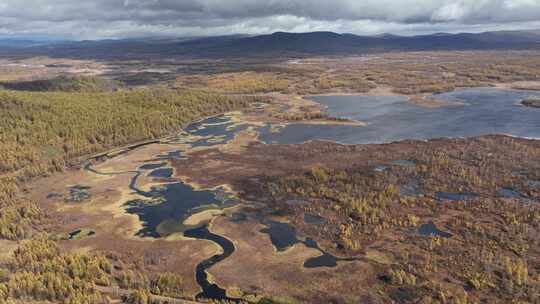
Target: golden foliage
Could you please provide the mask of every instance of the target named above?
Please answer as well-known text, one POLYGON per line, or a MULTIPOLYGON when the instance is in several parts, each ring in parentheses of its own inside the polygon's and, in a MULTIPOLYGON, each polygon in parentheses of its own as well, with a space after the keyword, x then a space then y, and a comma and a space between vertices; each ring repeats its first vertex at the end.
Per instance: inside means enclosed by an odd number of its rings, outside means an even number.
POLYGON ((13 271, 6 282, 0 283, 0 298, 6 301, 9 297, 17 299, 29 299, 47 301, 59 301, 63 303, 96 303, 102 300, 101 295, 95 290, 95 285, 110 285, 111 264, 102 255, 74 254, 63 254, 55 243, 43 238, 39 238, 34 240, 24 241, 14 254, 11 267, 13 271))

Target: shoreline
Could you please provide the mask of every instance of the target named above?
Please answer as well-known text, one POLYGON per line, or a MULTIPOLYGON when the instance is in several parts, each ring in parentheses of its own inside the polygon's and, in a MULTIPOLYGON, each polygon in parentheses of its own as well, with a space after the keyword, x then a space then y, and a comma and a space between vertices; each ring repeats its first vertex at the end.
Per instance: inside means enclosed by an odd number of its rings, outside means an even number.
POLYGON ((540 92, 540 81, 537 82, 526 82, 536 84, 532 87, 517 87, 514 85, 518 85, 523 82, 496 83, 486 86, 456 87, 455 89, 439 93, 435 92, 415 94, 407 94, 397 93, 393 91, 394 87, 384 86, 379 86, 367 92, 349 92, 341 91, 304 95, 296 95, 305 100, 318 103, 308 97, 329 96, 394 96, 407 98, 407 102, 428 107, 460 106, 465 104, 450 103, 446 101, 425 99, 430 96, 435 96, 439 94, 451 93, 459 90, 474 89, 496 89, 512 91, 525 91, 540 92), (421 97, 421 102, 414 101, 414 99, 421 97))
MULTIPOLYGON (((111 148, 102 152, 81 156, 67 161, 68 165, 63 169, 79 169, 85 166, 89 162, 95 162, 94 165, 104 162, 99 158, 104 158, 110 159, 119 156, 132 150, 153 144, 167 144, 166 139, 183 130, 188 126, 211 118, 212 118, 228 113, 222 112, 202 117, 188 123, 174 131, 155 139, 149 139, 137 141, 124 145, 111 148)), ((409 95, 392 92, 390 87, 378 87, 366 92, 340 92, 313 94, 308 95, 280 94, 276 97, 275 92, 264 95, 272 97, 279 101, 285 98, 290 99, 300 99, 318 107, 324 110, 321 104, 308 97, 314 96, 399 96, 408 98, 407 102, 418 104, 410 100, 419 95, 409 95)), ((336 120, 328 119, 329 120, 322 119, 310 120, 288 121, 287 124, 326 125, 342 125, 365 126, 366 122, 355 120, 350 120, 340 121, 337 117, 336 120)), ((531 89, 519 89, 510 87, 514 83, 497 83, 492 86, 478 87, 461 87, 451 91, 443 92, 448 93, 461 89, 494 89, 524 91, 540 91, 540 86, 537 90, 531 89)), ((518 137, 506 134, 485 134, 488 135, 500 135, 533 140, 540 140, 535 138, 530 138, 518 137)), ((454 105, 456 104, 440 105, 435 101, 437 104, 433 107, 448 106, 459 106, 467 104, 454 105)), ((349 144, 327 140, 323 140, 345 145, 349 144)), ((10 176, 14 173, 7 173, 1 177, 10 176)), ((31 180, 42 176, 37 176, 29 179, 31 180)), ((385 144, 383 143, 367 143, 370 144, 385 144)), ((249 109, 245 107, 237 110, 249 109)), ((412 139, 403 139, 395 142, 412 139)), ((425 141, 430 139, 421 139, 425 141)))
MULTIPOLYGON (((201 122, 205 120, 217 117, 225 114, 229 112, 223 112, 203 117, 188 123, 176 130, 155 139, 150 139, 138 141, 125 145, 123 145, 109 149, 103 152, 80 157, 73 160, 67 162, 75 162, 75 164, 70 165, 66 166, 66 169, 77 168, 86 166, 90 162, 95 161, 94 165, 101 163, 105 161, 122 155, 136 149, 144 147, 148 145, 157 144, 168 144, 167 139, 168 138, 184 130, 191 125, 201 122), (105 160, 101 160, 100 158, 106 158, 105 160)), ((242 108, 237 110, 247 109, 246 108, 242 108)))

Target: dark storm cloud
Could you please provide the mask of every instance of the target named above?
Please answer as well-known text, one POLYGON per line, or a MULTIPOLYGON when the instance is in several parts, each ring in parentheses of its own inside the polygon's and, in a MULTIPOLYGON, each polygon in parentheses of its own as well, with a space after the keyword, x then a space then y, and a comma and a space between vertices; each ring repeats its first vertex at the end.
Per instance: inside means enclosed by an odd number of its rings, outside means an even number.
POLYGON ((243 33, 265 33, 279 30, 292 31, 327 30, 365 34, 385 32, 409 33, 439 31, 528 28, 537 27, 540 19, 540 0, 330 0, 189 0, 87 0, 83 1, 63 0, 0 0, 0 34, 46 34, 79 38, 119 37, 151 34, 174 35, 201 35, 243 33))

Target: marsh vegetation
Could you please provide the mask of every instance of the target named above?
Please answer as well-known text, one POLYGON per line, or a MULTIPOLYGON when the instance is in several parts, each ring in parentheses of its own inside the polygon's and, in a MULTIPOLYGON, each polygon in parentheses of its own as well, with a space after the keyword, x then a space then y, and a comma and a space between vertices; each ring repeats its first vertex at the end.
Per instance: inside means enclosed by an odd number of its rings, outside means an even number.
POLYGON ((466 140, 442 140, 425 143, 408 143, 413 150, 398 152, 405 144, 396 144, 396 148, 382 146, 369 148, 331 145, 314 145, 312 154, 322 153, 343 155, 359 153, 370 155, 369 162, 360 161, 344 167, 333 161, 301 174, 287 174, 282 177, 271 177, 262 187, 262 196, 270 196, 273 206, 293 222, 302 234, 314 239, 326 249, 339 256, 361 255, 372 248, 390 253, 396 262, 389 267, 378 286, 391 298, 401 301, 417 301, 421 299, 430 303, 441 303, 450 298, 458 299, 462 293, 471 301, 493 301, 497 298, 510 301, 518 295, 522 301, 533 303, 538 300, 540 285, 538 269, 538 241, 535 236, 538 232, 540 216, 539 188, 529 187, 526 180, 537 179, 538 169, 536 160, 540 154, 540 147, 535 141, 520 141, 509 138, 486 137, 466 140), (526 203, 517 198, 498 198, 497 190, 510 185, 532 200, 526 203), (414 159, 415 166, 391 166, 383 172, 373 171, 373 166, 396 159, 414 159), (401 196, 399 189, 412 181, 416 183, 421 196, 401 196), (474 192, 478 195, 465 198, 457 197, 450 200, 436 197, 439 191, 454 193, 474 192), (317 214, 325 220, 319 225, 307 225, 301 219, 306 212, 317 214), (462 289, 457 293, 440 279, 447 277, 462 289), (309 203, 292 205, 285 202, 292 200, 304 200, 309 203), (406 288, 408 295, 397 295, 406 288))
MULTIPOLYGON (((257 97, 225 96, 197 91, 183 91, 157 88, 111 91, 107 81, 85 78, 61 79, 22 83, 10 87, 17 90, 0 90, 1 133, 0 190, 0 238, 11 240, 32 239, 41 232, 46 232, 52 224, 47 211, 42 210, 39 204, 21 196, 26 183, 30 178, 59 171, 82 160, 87 156, 112 148, 135 142, 159 137, 180 129, 188 123, 203 117, 248 106, 257 97)), ((146 288, 154 294, 172 296, 179 293, 179 279, 156 278, 155 282, 144 274, 131 271, 114 273, 119 277, 113 277, 109 260, 102 255, 83 255, 66 253, 54 242, 43 236, 38 239, 26 241, 15 253, 12 261, 8 262, 0 290, 0 297, 2 301, 8 298, 59 301, 66 303, 95 303, 104 300, 94 285, 107 286, 117 281, 124 288, 146 288)), ((70 200, 79 202, 87 199, 88 195, 84 189, 72 188, 70 200)))
MULTIPOLYGON (((283 101, 305 94, 354 93, 419 96, 467 87, 501 85, 526 90, 539 81, 540 58, 537 52, 489 52, 400 53, 348 58, 306 58, 290 62, 167 61, 158 63, 160 68, 178 72, 131 74, 125 71, 144 67, 144 62, 117 62, 108 78, 50 75, 43 80, 11 81, 20 78, 32 79, 17 69, 2 78, 4 89, 0 90, 0 155, 0 238, 18 248, 0 261, 0 303, 43 301, 67 303, 108 302, 107 295, 133 304, 181 299, 208 298, 237 301, 230 288, 254 303, 338 302, 409 303, 537 303, 540 299, 539 229, 540 225, 539 142, 502 136, 403 142, 381 145, 342 145, 318 141, 292 145, 263 145, 266 133, 290 135, 290 129, 279 124, 324 120, 326 130, 368 130, 370 126, 339 124, 347 121, 310 104, 283 101), (53 176, 107 150, 171 134, 204 117, 247 107, 259 102, 271 104, 233 117, 216 117, 192 125, 165 144, 172 146, 151 155, 115 154, 120 159, 132 156, 130 173, 145 175, 140 187, 148 187, 148 201, 132 199, 141 189, 116 190, 122 180, 96 174, 90 179, 104 189, 87 188, 74 179, 59 198, 46 198, 43 185, 36 190, 47 203, 30 199, 36 180, 45 175, 53 176), (203 199, 213 203, 217 196, 204 190, 227 184, 247 203, 258 202, 239 211, 210 216, 210 223, 218 218, 215 229, 226 235, 235 227, 242 232, 230 240, 203 227, 186 233, 200 240, 179 238, 177 226, 158 225, 165 219, 175 223, 185 219, 186 212, 176 213, 174 205, 153 199, 182 184, 190 191, 170 191, 169 196, 184 198, 197 191, 208 194, 188 202, 197 208, 203 199), (220 275, 215 266, 228 261, 239 270, 259 268, 261 261, 280 266, 284 273, 268 273, 251 281, 247 270, 239 277, 220 275), (115 226, 105 227, 102 222, 132 225, 135 219, 135 232, 130 234, 115 226), (121 200, 122 215, 105 213, 121 200), (214 248, 199 239, 214 240, 224 252, 213 252, 214 248), (179 174, 197 187, 177 182, 179 174), (155 81, 162 82, 159 86, 133 87, 155 81), (260 252, 263 243, 278 249, 260 252), (55 231, 61 225, 70 225, 64 232, 55 231), (113 78, 133 80, 122 85, 113 78), (204 288, 194 293, 194 281, 204 288), (83 217, 95 222, 76 224, 83 217), (308 273, 311 282, 299 280, 308 273), (242 236, 255 238, 253 245, 242 236)), ((322 134, 316 128, 306 136, 316 140, 322 134)))

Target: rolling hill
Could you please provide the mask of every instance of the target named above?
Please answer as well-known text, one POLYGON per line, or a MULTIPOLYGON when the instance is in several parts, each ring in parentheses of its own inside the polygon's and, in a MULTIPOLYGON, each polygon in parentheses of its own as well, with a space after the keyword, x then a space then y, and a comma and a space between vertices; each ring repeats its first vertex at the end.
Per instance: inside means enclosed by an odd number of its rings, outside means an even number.
POLYGON ((59 57, 113 59, 126 59, 169 56, 191 58, 221 58, 262 57, 299 57, 317 55, 356 55, 380 52, 403 51, 475 50, 511 50, 540 49, 540 31, 500 31, 496 32, 450 34, 442 33, 414 36, 400 36, 387 34, 375 36, 362 36, 351 34, 339 34, 331 32, 290 33, 282 32, 257 36, 235 35, 214 37, 192 38, 131 39, 84 41, 75 41, 35 46, 25 44, 15 45, 0 50, 0 55, 7 56, 14 54, 25 56, 45 55, 59 57))

